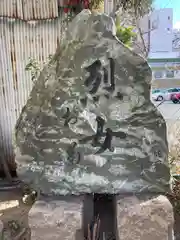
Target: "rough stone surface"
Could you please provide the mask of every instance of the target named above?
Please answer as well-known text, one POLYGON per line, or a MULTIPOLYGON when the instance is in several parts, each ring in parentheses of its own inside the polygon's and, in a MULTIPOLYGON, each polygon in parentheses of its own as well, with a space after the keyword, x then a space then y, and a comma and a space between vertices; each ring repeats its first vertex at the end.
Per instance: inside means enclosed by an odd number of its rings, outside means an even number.
POLYGON ((22 194, 19 192, 6 191, 8 192, 2 192, 0 199, 0 239, 5 240, 57 240, 61 239, 72 240, 83 240, 82 221, 82 215, 83 197, 60 197, 59 199, 46 197, 41 197, 32 205, 22 203, 22 194))
POLYGON ((174 240, 173 233, 173 227, 174 223, 173 210, 172 206, 167 198, 163 196, 153 197, 148 196, 144 197, 137 197, 128 197, 118 200, 117 211, 117 218, 118 232, 119 240, 132 240, 136 239, 143 240, 174 240))
POLYGON ((127 192, 165 192, 169 190, 169 183, 170 175, 167 158, 168 151, 165 121, 150 100, 151 71, 146 61, 119 42, 114 35, 114 24, 111 18, 103 14, 92 14, 87 10, 80 13, 73 21, 69 27, 61 49, 58 49, 54 57, 41 73, 31 92, 30 96, 24 108, 16 125, 16 161, 18 165, 18 174, 23 180, 33 184, 46 194, 80 194, 86 192, 112 193, 127 192))
POLYGON ((31 231, 31 240, 57 240, 61 239, 72 240, 83 240, 82 221, 82 209, 83 203, 81 198, 74 198, 72 197, 68 199, 66 198, 62 199, 64 200, 42 199, 41 201, 37 201, 33 206, 29 213, 29 224, 31 231))

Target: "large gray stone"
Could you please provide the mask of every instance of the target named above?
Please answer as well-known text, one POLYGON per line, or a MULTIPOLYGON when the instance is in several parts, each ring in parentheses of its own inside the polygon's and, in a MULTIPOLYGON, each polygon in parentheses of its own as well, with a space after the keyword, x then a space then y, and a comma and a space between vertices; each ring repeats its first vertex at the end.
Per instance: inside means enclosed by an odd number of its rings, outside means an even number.
POLYGON ((161 115, 150 100, 150 87, 152 74, 150 68, 144 59, 127 48, 114 36, 114 23, 111 18, 103 14, 92 14, 87 10, 80 13, 73 21, 68 29, 62 45, 57 51, 50 63, 45 66, 33 88, 25 106, 16 125, 16 159, 18 166, 18 174, 20 178, 32 184, 46 194, 76 194, 96 192, 102 193, 137 192, 156 192, 163 193, 169 190, 170 173, 167 160, 168 150, 166 135, 166 124, 161 115))

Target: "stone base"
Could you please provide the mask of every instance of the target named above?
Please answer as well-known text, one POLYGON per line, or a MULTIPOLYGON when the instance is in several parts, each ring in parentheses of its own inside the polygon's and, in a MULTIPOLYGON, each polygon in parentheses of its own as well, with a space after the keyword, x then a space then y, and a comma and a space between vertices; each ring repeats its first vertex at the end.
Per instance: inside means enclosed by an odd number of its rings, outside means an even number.
MULTIPOLYGON (((0 239, 7 240, 74 240, 85 240, 84 235, 87 236, 88 226, 93 218, 94 209, 93 208, 93 196, 80 197, 70 196, 69 197, 47 198, 43 197, 35 202, 33 206, 28 206, 21 201, 22 195, 19 193, 1 193, 0 200, 0 218, 1 222, 0 227, 0 239), (86 211, 86 215, 82 213, 86 211)), ((165 240, 173 240, 173 225, 174 221, 173 216, 173 210, 171 205, 167 198, 163 196, 153 197, 155 196, 138 196, 125 197, 119 196, 114 197, 115 216, 115 220, 107 218, 107 224, 111 225, 113 220, 115 226, 114 228, 117 236, 111 240, 165 240)), ((100 240, 110 240, 103 237, 108 231, 108 225, 104 226, 104 228, 101 223, 100 228, 100 240)), ((100 209, 104 209, 105 216, 101 212, 100 217, 106 218, 107 208, 103 203, 100 209)), ((95 239, 87 239, 91 240, 95 239)))
POLYGON ((31 240, 60 240, 58 239, 67 240, 83 240, 82 223, 82 212, 83 202, 81 197, 63 197, 57 200, 53 199, 44 199, 41 201, 37 201, 33 206, 29 214, 29 225, 31 229, 31 240))
POLYGON ((173 209, 171 204, 168 199, 164 196, 153 197, 147 196, 141 196, 137 197, 133 196, 135 197, 131 197, 121 198, 117 197, 117 222, 118 236, 118 240, 136 240, 134 239, 141 240, 174 240, 173 231, 174 220, 173 213, 173 209))
POLYGON ((0 239, 5 240, 61 240, 83 240, 82 223, 82 217, 83 197, 58 197, 58 199, 52 198, 41 198, 32 205, 24 204, 22 201, 22 193, 18 192, 4 192, 0 197, 0 239))

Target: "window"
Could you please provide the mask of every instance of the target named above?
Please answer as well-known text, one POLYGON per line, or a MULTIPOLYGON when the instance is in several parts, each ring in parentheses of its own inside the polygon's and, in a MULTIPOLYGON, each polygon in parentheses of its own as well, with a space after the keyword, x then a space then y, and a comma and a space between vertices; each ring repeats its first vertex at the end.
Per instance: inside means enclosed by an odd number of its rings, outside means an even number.
POLYGON ((170 93, 173 93, 180 92, 180 89, 178 88, 170 88, 172 89, 168 89, 169 94, 170 93))
POLYGON ((163 77, 163 73, 159 71, 155 71, 157 72, 154 72, 154 76, 157 80, 158 79, 163 77))
POLYGON ((152 92, 153 94, 158 93, 161 91, 159 90, 155 89, 157 90, 152 90, 152 92))
POLYGON ((152 25, 151 28, 153 29, 157 29, 158 27, 158 19, 156 19, 152 21, 152 25))
POLYGON ((169 78, 174 78, 174 71, 166 71, 166 77, 169 78))

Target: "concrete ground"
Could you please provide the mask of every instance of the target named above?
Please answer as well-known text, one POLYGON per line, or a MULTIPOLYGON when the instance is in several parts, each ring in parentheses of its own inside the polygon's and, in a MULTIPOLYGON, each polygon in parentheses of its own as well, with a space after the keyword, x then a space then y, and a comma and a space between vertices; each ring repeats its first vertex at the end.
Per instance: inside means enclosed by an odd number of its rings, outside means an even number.
POLYGON ((166 121, 167 127, 167 136, 169 144, 170 152, 172 148, 172 146, 176 146, 175 145, 179 147, 180 145, 180 104, 175 104, 170 101, 167 101, 163 103, 159 102, 153 102, 156 107, 157 105, 158 110, 159 110, 166 121))
POLYGON ((180 120, 180 104, 175 104, 170 101, 165 101, 164 103, 158 102, 153 102, 156 107, 157 105, 157 107, 163 116, 166 120, 180 120))
POLYGON ((169 145, 170 156, 176 159, 176 166, 173 171, 174 173, 179 174, 180 174, 180 158, 179 160, 180 154, 180 104, 175 104, 170 101, 167 101, 161 104, 160 102, 154 102, 154 103, 165 119, 166 120, 167 128, 167 137, 169 145))

